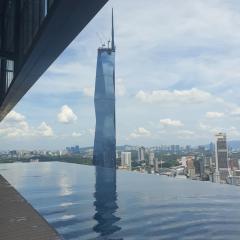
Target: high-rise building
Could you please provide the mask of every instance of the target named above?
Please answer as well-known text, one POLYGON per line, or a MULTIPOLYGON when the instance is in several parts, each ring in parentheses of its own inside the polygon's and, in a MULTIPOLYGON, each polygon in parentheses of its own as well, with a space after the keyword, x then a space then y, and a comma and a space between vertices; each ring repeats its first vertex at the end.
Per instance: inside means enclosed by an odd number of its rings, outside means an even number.
POLYGON ((196 171, 194 161, 195 157, 193 156, 188 156, 187 159, 187 163, 186 161, 187 167, 187 173, 188 177, 193 178, 197 177, 196 176, 196 171))
POLYGON ((216 166, 215 175, 215 181, 218 182, 222 181, 226 181, 226 177, 228 176, 228 152, 226 134, 224 133, 219 133, 215 135, 216 137, 215 159, 215 168, 216 166))
POLYGON ((138 160, 139 162, 144 161, 145 161, 145 149, 143 146, 139 148, 138 151, 138 160))
POLYGON ((96 125, 94 145, 93 161, 94 165, 112 168, 116 168, 116 134, 115 111, 115 52, 114 33, 113 16, 112 12, 112 41, 108 41, 108 46, 104 45, 98 49, 97 69, 96 73, 95 94, 94 98, 96 118, 96 125))
POLYGON ((154 161, 155 155, 153 151, 150 151, 149 156, 149 165, 153 166, 154 165, 154 161))
POLYGON ((131 157, 131 152, 121 152, 121 166, 125 168, 129 168, 131 171, 131 160, 132 162, 131 157))
POLYGON ((159 165, 158 158, 154 158, 154 172, 159 172, 159 165))

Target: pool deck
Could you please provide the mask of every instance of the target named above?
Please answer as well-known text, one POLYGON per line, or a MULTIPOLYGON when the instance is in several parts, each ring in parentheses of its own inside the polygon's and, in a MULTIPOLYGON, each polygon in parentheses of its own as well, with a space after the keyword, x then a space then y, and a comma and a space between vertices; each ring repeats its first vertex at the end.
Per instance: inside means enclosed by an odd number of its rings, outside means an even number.
POLYGON ((0 240, 60 240, 62 239, 57 233, 37 211, 7 182, 7 180, 0 175, 0 240))

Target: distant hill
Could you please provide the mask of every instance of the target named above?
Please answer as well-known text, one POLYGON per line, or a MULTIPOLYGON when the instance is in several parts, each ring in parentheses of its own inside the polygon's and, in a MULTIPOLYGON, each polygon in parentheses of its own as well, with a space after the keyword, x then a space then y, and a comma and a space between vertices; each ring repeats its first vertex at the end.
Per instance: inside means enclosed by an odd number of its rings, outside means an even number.
POLYGON ((229 141, 228 144, 232 149, 240 149, 240 141, 238 140, 231 140, 233 141, 229 141))

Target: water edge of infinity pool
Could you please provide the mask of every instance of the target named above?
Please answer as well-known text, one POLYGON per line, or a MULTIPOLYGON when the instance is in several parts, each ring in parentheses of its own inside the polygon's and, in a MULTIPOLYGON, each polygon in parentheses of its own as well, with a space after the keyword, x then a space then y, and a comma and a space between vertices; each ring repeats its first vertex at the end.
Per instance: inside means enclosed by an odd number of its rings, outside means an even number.
POLYGON ((22 163, 0 164, 0 172, 32 205, 66 240, 81 239, 207 239, 239 239, 240 233, 240 216, 239 203, 240 195, 239 188, 235 186, 215 184, 210 182, 203 182, 170 178, 164 176, 152 175, 123 171, 115 172, 109 169, 66 163, 52 162, 50 163, 22 163))

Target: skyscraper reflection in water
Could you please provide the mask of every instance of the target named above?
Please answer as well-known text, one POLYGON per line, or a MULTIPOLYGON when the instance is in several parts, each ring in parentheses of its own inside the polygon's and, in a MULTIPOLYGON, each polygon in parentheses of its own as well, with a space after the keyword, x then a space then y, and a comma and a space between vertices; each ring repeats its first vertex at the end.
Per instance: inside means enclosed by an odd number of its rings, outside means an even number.
POLYGON ((116 169, 112 168, 108 168, 96 167, 96 176, 95 195, 94 193, 95 200, 94 204, 96 212, 94 218, 97 222, 93 229, 95 232, 99 233, 101 239, 114 239, 112 235, 121 229, 117 224, 120 219, 121 218, 114 216, 118 208, 117 202, 116 183, 116 169))
POLYGON ((104 45, 98 49, 97 69, 96 73, 95 94, 94 98, 96 118, 96 125, 94 145, 93 160, 94 165, 99 166, 111 168, 116 168, 116 139, 115 106, 115 51, 114 34, 113 17, 112 13, 112 41, 108 41, 108 46, 104 45))
POLYGON ((115 106, 115 48, 114 37, 113 14, 112 12, 112 42, 108 41, 108 46, 103 45, 98 51, 97 70, 96 75, 95 92, 94 103, 95 101, 96 123, 95 138, 94 143, 93 162, 96 167, 96 177, 95 192, 94 194, 95 200, 94 204, 96 212, 93 218, 98 222, 92 229, 99 234, 99 239, 112 239, 114 233, 122 229, 116 225, 120 219, 114 215, 118 208, 117 204, 116 181, 116 139, 115 106))

